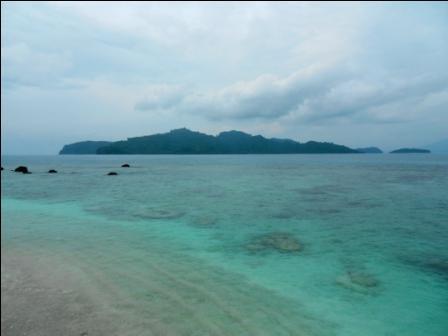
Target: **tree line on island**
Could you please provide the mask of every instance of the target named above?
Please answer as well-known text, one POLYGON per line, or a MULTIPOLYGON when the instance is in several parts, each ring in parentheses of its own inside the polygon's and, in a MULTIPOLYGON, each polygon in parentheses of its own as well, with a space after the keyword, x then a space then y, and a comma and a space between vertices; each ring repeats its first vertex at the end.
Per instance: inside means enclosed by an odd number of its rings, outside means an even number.
MULTIPOLYGON (((105 141, 84 141, 66 145, 58 154, 300 154, 365 153, 383 153, 380 149, 373 147, 353 149, 345 146, 327 142, 310 141, 302 143, 289 139, 267 138, 260 135, 252 135, 238 131, 231 131, 223 132, 215 136, 189 130, 185 128, 181 128, 166 133, 130 138, 126 140, 113 142, 105 141)), ((430 151, 417 149, 402 149, 394 152, 421 153, 430 151)))

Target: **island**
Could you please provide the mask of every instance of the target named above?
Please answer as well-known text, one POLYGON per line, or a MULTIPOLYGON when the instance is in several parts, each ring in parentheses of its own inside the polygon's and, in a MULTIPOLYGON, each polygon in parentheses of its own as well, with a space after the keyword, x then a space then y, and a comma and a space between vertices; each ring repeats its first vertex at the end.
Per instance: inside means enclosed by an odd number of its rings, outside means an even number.
POLYGON ((379 154, 383 153, 383 151, 377 147, 366 147, 364 148, 356 148, 357 151, 361 153, 372 154, 379 154))
POLYGON ((431 151, 426 149, 410 148, 399 148, 401 149, 394 150, 389 153, 396 154, 415 153, 431 153, 431 151))
POLYGON ((108 141, 81 141, 83 142, 79 142, 71 144, 65 145, 59 153, 60 154, 96 154, 97 150, 102 147, 103 147, 108 145, 112 143, 108 141))
POLYGON ((260 135, 252 135, 236 130, 222 132, 216 136, 206 134, 190 130, 186 128, 180 128, 166 133, 130 138, 126 140, 113 142, 107 142, 100 146, 100 142, 81 142, 65 145, 59 154, 91 154, 96 145, 95 154, 288 154, 301 153, 305 154, 322 153, 359 153, 359 152, 346 146, 325 142, 310 141, 303 143, 288 139, 266 138, 260 135), (89 147, 85 144, 89 143, 89 147))

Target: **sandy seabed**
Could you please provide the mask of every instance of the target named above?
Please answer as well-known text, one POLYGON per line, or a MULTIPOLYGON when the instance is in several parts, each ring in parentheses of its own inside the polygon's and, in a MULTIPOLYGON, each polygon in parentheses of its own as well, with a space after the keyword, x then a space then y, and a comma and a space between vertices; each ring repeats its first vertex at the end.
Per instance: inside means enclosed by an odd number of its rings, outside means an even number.
POLYGON ((235 281, 230 284, 228 279, 223 278, 221 283, 220 274, 204 273, 197 282, 190 280, 181 263, 179 267, 179 276, 175 278, 171 269, 157 265, 153 277, 145 273, 144 282, 149 294, 142 295, 141 299, 129 295, 113 282, 106 279, 102 273, 69 257, 52 255, 45 251, 21 251, 15 248, 2 248, 1 265, 1 333, 5 336, 27 335, 38 336, 66 335, 71 336, 112 335, 254 335, 270 335, 276 331, 266 327, 262 324, 277 325, 276 329, 280 335, 315 335, 308 329, 306 321, 301 319, 297 311, 289 309, 287 303, 283 309, 273 309, 279 306, 278 298, 270 292, 235 281))
POLYGON ((28 335, 38 336, 61 335, 73 336, 102 335, 126 335, 119 322, 114 316, 101 313, 101 303, 88 293, 93 289, 87 285, 82 273, 77 272, 69 267, 57 263, 55 259, 9 250, 2 248, 1 263, 1 334, 5 336, 28 335))

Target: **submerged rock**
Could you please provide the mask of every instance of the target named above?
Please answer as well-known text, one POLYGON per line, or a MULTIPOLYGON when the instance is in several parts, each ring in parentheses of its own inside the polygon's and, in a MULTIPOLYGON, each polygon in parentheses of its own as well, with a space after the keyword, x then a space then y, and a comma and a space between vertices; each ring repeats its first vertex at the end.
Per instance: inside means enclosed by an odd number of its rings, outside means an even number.
POLYGON ((366 273, 350 272, 348 272, 349 277, 352 283, 367 288, 375 287, 379 284, 378 280, 371 275, 366 273))
POLYGON ((114 176, 119 175, 115 172, 110 172, 106 175, 110 176, 114 176))
POLYGON ((424 267, 429 270, 433 271, 433 272, 447 277, 448 279, 448 258, 447 260, 435 258, 427 260, 424 264, 424 267))
POLYGON ((425 255, 411 256, 408 255, 399 257, 401 261, 409 265, 418 269, 423 272, 428 273, 434 274, 442 277, 448 281, 448 258, 444 256, 432 255, 425 255))
POLYGON ((57 173, 57 171, 53 169, 51 169, 47 172, 51 174, 57 173))
POLYGON ((271 217, 278 219, 289 219, 295 217, 296 214, 294 212, 289 209, 285 209, 283 210, 277 211, 271 214, 271 217))
POLYGON ((246 249, 251 252, 259 252, 267 250, 274 250, 279 252, 288 253, 298 252, 302 250, 302 246, 298 240, 290 233, 277 232, 273 232, 252 238, 246 245, 246 249))
POLYGON ((27 167, 25 166, 19 166, 13 171, 18 172, 20 172, 26 174, 30 173, 27 167))
POLYGON ((336 281, 339 285, 351 290, 362 293, 367 293, 371 290, 379 285, 379 281, 372 275, 368 273, 364 272, 358 272, 348 271, 347 273, 337 278, 336 281))
POLYGON ((422 271, 427 273, 431 273, 436 275, 441 276, 448 280, 448 259, 444 258, 441 256, 427 256, 423 258, 421 257, 407 260, 407 263, 411 264, 412 266, 417 267, 422 271))
POLYGON ((134 217, 136 217, 144 219, 174 219, 182 217, 185 213, 181 211, 174 210, 156 209, 149 209, 145 211, 141 211, 134 214, 134 217))
POLYGON ((130 166, 130 165, 126 163, 127 164, 122 164, 121 167, 124 168, 129 168, 130 166))
POLYGON ((210 217, 200 217, 193 220, 193 225, 196 226, 203 227, 207 227, 214 226, 217 222, 216 218, 210 217))
POLYGON ((332 208, 320 207, 316 209, 312 209, 313 214, 314 212, 320 215, 324 216, 328 215, 332 216, 343 212, 342 211, 341 209, 332 208))

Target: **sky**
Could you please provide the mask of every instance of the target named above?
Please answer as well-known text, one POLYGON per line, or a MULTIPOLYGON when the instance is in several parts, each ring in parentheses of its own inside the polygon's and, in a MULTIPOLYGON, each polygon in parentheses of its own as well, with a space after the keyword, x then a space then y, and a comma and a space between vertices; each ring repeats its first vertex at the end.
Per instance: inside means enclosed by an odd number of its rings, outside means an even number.
POLYGON ((182 127, 211 134, 233 129, 271 137, 289 138, 302 142, 311 140, 332 142, 353 147, 377 146, 387 151, 399 147, 422 146, 448 137, 448 2, 371 3, 249 2, 216 3, 56 2, 1 2, 1 154, 56 154, 64 144, 85 140, 120 140, 129 137, 159 133, 182 127))

